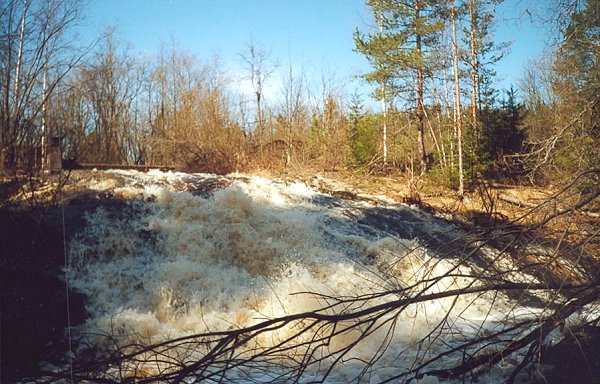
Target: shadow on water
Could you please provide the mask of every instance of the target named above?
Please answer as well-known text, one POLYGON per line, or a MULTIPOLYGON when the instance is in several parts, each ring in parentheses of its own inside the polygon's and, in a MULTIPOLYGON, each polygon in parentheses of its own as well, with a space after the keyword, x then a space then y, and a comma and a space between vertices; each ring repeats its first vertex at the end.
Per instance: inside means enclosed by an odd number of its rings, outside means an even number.
MULTIPOLYGON (((323 207, 343 209, 346 213, 346 219, 334 219, 336 227, 348 228, 348 232, 373 237, 385 235, 400 239, 416 240, 426 248, 432 257, 458 259, 470 255, 464 262, 479 276, 488 278, 496 276, 502 277, 505 272, 496 265, 499 259, 509 260, 519 271, 540 281, 552 285, 581 282, 576 279, 565 275, 564 271, 555 270, 550 264, 536 260, 535 252, 551 257, 555 253, 567 258, 578 271, 580 275, 592 282, 600 277, 600 268, 594 256, 583 251, 579 246, 568 241, 549 237, 533 225, 525 225, 513 222, 503 217, 491 217, 484 212, 478 211, 467 212, 464 216, 470 218, 469 222, 438 217, 428 212, 402 204, 379 206, 371 204, 357 209, 343 199, 325 195, 320 195, 312 199, 313 203, 323 207), (483 244, 491 253, 481 249, 483 244)), ((507 292, 509 296, 530 307, 553 307, 553 303, 548 303, 526 292, 507 292)))
MULTIPOLYGON (((20 378, 37 376, 42 361, 60 362, 64 360, 69 347, 66 336, 67 323, 67 297, 64 276, 65 252, 63 238, 63 211, 60 206, 32 207, 19 206, 0 210, 0 314, 1 382, 14 382, 20 378)), ((122 200, 114 198, 104 198, 93 191, 84 191, 81 196, 70 201, 64 208, 65 237, 66 243, 85 225, 85 214, 101 206, 115 216, 124 217, 133 213, 128 204, 122 200)), ((73 327, 81 324, 86 320, 85 297, 70 289, 69 294, 70 323, 73 327)))

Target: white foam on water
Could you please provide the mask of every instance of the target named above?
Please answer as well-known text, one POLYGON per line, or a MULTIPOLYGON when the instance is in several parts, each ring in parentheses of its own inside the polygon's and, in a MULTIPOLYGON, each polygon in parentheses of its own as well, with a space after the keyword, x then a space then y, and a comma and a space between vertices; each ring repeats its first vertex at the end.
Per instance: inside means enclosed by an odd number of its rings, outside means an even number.
POLYGON ((112 179, 106 179, 100 180, 92 179, 92 181, 87 184, 87 187, 92 190, 97 191, 105 191, 116 187, 116 181, 112 179))
MULTIPOLYGON (((386 289, 411 286, 426 293, 442 292, 475 284, 467 267, 455 267, 456 260, 433 258, 417 239, 405 240, 379 235, 343 234, 328 226, 330 217, 342 217, 343 213, 317 206, 311 201, 318 193, 300 182, 287 185, 259 177, 240 180, 206 198, 183 192, 176 192, 164 185, 190 178, 188 174, 154 171, 148 172, 112 171, 144 186, 123 186, 121 192, 141 192, 155 197, 154 203, 137 200, 131 203, 138 214, 118 219, 102 208, 88 217, 88 225, 70 244, 71 263, 70 282, 74 288, 87 295, 90 319, 85 329, 117 335, 124 343, 135 340, 150 343, 203 332, 246 327, 270 318, 319 310, 329 303, 321 296, 296 293, 310 292, 339 297, 351 297, 373 294, 386 289), (441 278, 429 287, 427 281, 435 277, 444 276, 449 271, 466 276, 441 278)), ((369 360, 391 336, 391 341, 387 350, 371 370, 370 380, 374 382, 391 377, 411 367, 414 362, 433 356, 452 342, 452 331, 460 341, 460 333, 471 334, 482 329, 493 330, 504 315, 508 302, 502 297, 463 295, 411 305, 398 315, 393 332, 389 336, 387 327, 383 327, 355 346, 330 376, 330 382, 347 382, 359 375, 365 364, 359 362, 369 360), (417 343, 442 322, 448 329, 442 343, 433 342, 427 352, 417 348, 417 343)), ((252 344, 262 348, 274 345, 298 332, 299 322, 293 322, 282 328, 262 335, 252 344)), ((343 322, 339 325, 353 328, 331 339, 330 350, 342 348, 357 340, 363 327, 351 327, 353 322, 343 322)), ((401 296, 387 295, 367 301, 369 306, 388 302, 401 296)), ((436 383, 436 377, 423 377, 419 383, 436 383)), ((306 332, 298 340, 309 340, 312 334, 306 332)), ((340 310, 334 308, 321 312, 333 314, 340 310)), ((356 303, 345 311, 361 309, 356 303)), ((386 320, 397 314, 393 312, 381 318, 386 320)), ((306 376, 320 374, 316 368, 306 376)), ((212 177, 207 175, 194 175, 199 178, 212 177)))

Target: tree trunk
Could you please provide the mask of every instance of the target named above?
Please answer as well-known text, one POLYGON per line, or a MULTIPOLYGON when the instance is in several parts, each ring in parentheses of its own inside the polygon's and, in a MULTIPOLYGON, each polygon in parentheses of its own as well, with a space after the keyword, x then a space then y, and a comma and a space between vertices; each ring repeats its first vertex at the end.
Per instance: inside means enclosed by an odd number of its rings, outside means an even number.
MULTIPOLYGON (((418 30, 416 33, 416 50, 418 63, 417 64, 416 95, 416 109, 418 124, 418 148, 421 166, 421 174, 424 174, 427 170, 427 163, 424 139, 425 118, 424 113, 424 66, 422 54, 422 46, 421 35, 418 30)), ((421 6, 420 1, 415 1, 415 20, 419 20, 420 16, 421 6)))
POLYGON ((387 164, 387 106, 385 94, 385 84, 383 87, 383 92, 384 94, 382 99, 383 119, 383 161, 385 167, 387 164))
POLYGON ((464 179, 463 160, 462 137, 462 121, 461 98, 460 82, 458 69, 459 56, 456 29, 456 8, 454 3, 451 12, 452 44, 454 81, 454 90, 455 94, 454 97, 455 101, 454 106, 454 122, 457 134, 458 165, 459 171, 459 195, 464 196, 464 179))
POLYGON ((20 82, 21 74, 21 70, 23 59, 24 40, 25 28, 25 22, 27 14, 28 8, 28 1, 25 1, 24 7, 20 22, 19 41, 19 46, 18 50, 17 61, 15 69, 15 81, 14 85, 15 105, 19 105, 20 91, 21 86, 20 82))
POLYGON ((263 123, 261 103, 261 98, 262 94, 260 88, 261 90, 261 86, 259 83, 258 88, 259 89, 255 92, 256 96, 256 101, 257 109, 256 113, 257 125, 257 132, 259 147, 261 161, 263 158, 263 123))
MULTIPOLYGON (((382 102, 383 124, 383 163, 385 167, 387 164, 387 109, 386 90, 385 81, 382 81, 382 102)), ((383 32, 383 25, 379 22, 379 29, 382 34, 383 32)))
POLYGON ((13 14, 15 6, 13 2, 10 6, 8 14, 8 24, 7 29, 9 32, 6 37, 6 59, 4 91, 4 110, 5 124, 3 132, 3 141, 2 145, 5 149, 6 158, 5 162, 10 162, 10 154, 11 148, 14 143, 11 130, 12 122, 12 118, 10 102, 11 69, 12 59, 12 44, 13 40, 12 35, 12 27, 13 14))
POLYGON ((438 153, 438 154, 442 160, 442 164, 445 165, 445 156, 440 146, 436 136, 435 132, 428 115, 425 109, 424 111, 424 117, 426 121, 430 131, 430 135, 434 145, 438 153))
POLYGON ((47 124, 47 102, 46 98, 47 92, 47 77, 48 73, 47 62, 46 62, 44 67, 43 82, 43 91, 42 95, 43 99, 42 104, 42 113, 41 118, 42 122, 41 127, 42 132, 41 159, 41 169, 44 171, 48 169, 48 163, 47 159, 48 155, 48 140, 49 136, 47 124))
POLYGON ((471 113, 473 131, 477 148, 479 147, 480 136, 479 125, 479 81, 480 83, 479 74, 479 61, 478 57, 479 51, 477 35, 478 37, 477 18, 478 18, 477 11, 477 0, 469 0, 470 30, 471 82, 472 82, 471 97, 471 113))

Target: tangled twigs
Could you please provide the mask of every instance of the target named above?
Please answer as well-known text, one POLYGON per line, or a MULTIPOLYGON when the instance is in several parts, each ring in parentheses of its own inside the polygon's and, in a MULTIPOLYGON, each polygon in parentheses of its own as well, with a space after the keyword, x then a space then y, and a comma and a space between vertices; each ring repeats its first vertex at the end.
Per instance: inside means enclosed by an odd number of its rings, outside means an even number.
POLYGON ((486 354, 471 359, 463 364, 449 369, 428 371, 428 373, 444 378, 457 378, 484 365, 492 365, 527 346, 538 343, 546 337, 550 332, 563 323, 570 316, 581 309, 586 305, 600 299, 600 290, 595 287, 591 287, 587 294, 571 301, 556 311, 550 316, 540 321, 540 325, 534 329, 525 336, 512 342, 500 351, 486 354))
MULTIPOLYGON (((138 365, 156 361, 160 356, 170 367, 156 375, 135 377, 136 382, 180 381, 190 377, 197 379, 214 379, 219 376, 225 377, 227 371, 242 367, 250 369, 272 365, 276 367, 286 366, 300 375, 310 366, 325 361, 324 357, 317 357, 317 350, 328 345, 333 337, 364 327, 356 341, 337 350, 329 351, 325 356, 334 358, 325 377, 334 365, 357 344, 371 333, 372 328, 390 320, 388 316, 395 317, 410 305, 445 298, 476 293, 515 290, 558 290, 585 293, 571 300, 552 315, 539 319, 539 325, 523 337, 508 344, 500 351, 480 354, 451 369, 429 370, 427 374, 448 378, 459 377, 484 365, 492 364, 525 347, 541 340, 568 317, 599 298, 600 283, 559 285, 503 283, 502 284, 484 285, 429 294, 424 294, 387 302, 352 312, 332 314, 317 311, 294 314, 264 321, 249 327, 226 331, 191 335, 148 346, 135 345, 121 346, 121 354, 109 360, 76 368, 75 373, 77 378, 102 382, 113 382, 103 373, 115 366, 125 367, 124 377, 134 378, 134 373, 148 373, 128 366, 134 362, 138 365), (307 323, 285 340, 269 348, 247 348, 260 336, 299 322, 307 323), (205 350, 201 357, 191 360, 169 354, 174 350, 183 346, 194 351, 205 350), (321 327, 310 340, 298 343, 299 336, 317 327, 321 327), (285 353, 296 351, 303 348, 307 349, 298 361, 285 357, 285 353), (274 364, 276 360, 286 360, 285 364, 274 364)), ((483 342, 489 335, 467 343, 473 345, 483 342)), ((529 326, 531 322, 525 322, 522 327, 529 326)), ((390 291, 388 295, 392 298, 395 292, 390 291)))

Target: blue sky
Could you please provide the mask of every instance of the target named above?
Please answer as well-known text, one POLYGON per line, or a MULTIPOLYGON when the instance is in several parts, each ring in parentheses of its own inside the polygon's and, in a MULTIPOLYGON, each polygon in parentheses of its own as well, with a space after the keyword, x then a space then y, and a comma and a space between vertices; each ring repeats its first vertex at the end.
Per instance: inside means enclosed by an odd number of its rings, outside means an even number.
MULTIPOLYGON (((369 29, 369 12, 363 0, 118 0, 90 0, 85 10, 84 39, 92 39, 110 26, 116 27, 118 37, 131 45, 133 52, 146 56, 154 55, 163 43, 168 45, 173 41, 182 49, 193 54, 198 58, 206 60, 217 55, 227 71, 235 76, 242 76, 243 66, 239 55, 250 37, 268 49, 279 64, 279 72, 287 70, 289 62, 306 73, 306 77, 313 85, 318 83, 322 77, 333 77, 350 92, 357 88, 366 96, 368 90, 355 76, 369 70, 367 61, 353 50, 352 32, 358 27, 362 30, 369 29)), ((546 0, 506 0, 498 10, 495 32, 499 40, 512 42, 510 52, 498 66, 498 86, 504 88, 516 83, 522 72, 524 64, 540 55, 546 45, 549 33, 538 25, 532 24, 526 10, 542 7, 546 0)), ((278 74, 273 78, 266 96, 276 97, 279 86, 278 74)))

